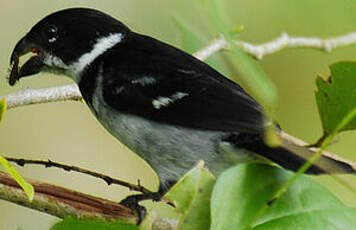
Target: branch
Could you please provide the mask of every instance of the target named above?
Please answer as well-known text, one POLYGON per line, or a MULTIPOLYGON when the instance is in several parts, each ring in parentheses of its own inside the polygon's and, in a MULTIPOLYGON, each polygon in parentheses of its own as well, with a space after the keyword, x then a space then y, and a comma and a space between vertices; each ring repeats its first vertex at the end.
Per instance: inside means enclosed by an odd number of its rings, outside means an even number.
POLYGON ((290 37, 287 33, 283 33, 277 38, 269 42, 258 45, 255 45, 248 43, 240 41, 235 41, 234 44, 238 46, 243 50, 261 60, 265 55, 274 53, 281 50, 285 48, 298 48, 296 47, 305 48, 314 48, 323 50, 330 53, 332 49, 339 47, 350 45, 356 43, 356 31, 348 34, 340 36, 323 39, 312 37, 290 37))
MULTIPOLYGON (((293 48, 300 47, 321 49, 330 52, 333 48, 350 45, 356 43, 356 31, 342 36, 327 38, 329 39, 324 39, 309 37, 291 37, 286 33, 284 33, 279 37, 269 42, 258 45, 253 45, 253 44, 241 41, 234 41, 233 44, 239 47, 243 50, 259 59, 263 58, 263 56, 279 51, 285 48, 293 48)), ((75 84, 65 85, 65 86, 37 89, 28 89, 11 94, 0 98, 6 98, 7 104, 7 108, 10 109, 22 106, 34 104, 53 102, 72 100, 77 101, 81 100, 82 98, 78 88, 75 84)), ((201 60, 204 60, 222 49, 228 48, 229 44, 223 36, 220 36, 212 41, 212 42, 205 47, 195 53, 194 56, 201 60)))
POLYGON ((227 43, 228 44, 225 38, 222 35, 217 38, 211 41, 209 44, 193 54, 195 57, 201 60, 204 60, 221 50, 227 47, 227 43))
POLYGON ((26 89, 6 96, 1 98, 0 99, 5 98, 7 103, 7 108, 10 109, 27 105, 44 103, 64 101, 70 100, 79 101, 83 98, 82 97, 76 84, 72 84, 68 85, 54 87, 38 89, 26 89))
POLYGON ((132 210, 115 202, 95 197, 82 193, 56 186, 35 181, 30 179, 25 179, 34 186, 35 193, 33 201, 31 202, 23 191, 16 182, 8 175, 0 171, 0 199, 6 200, 27 207, 61 218, 69 216, 81 219, 103 219, 111 221, 114 220, 121 220, 136 223, 137 218, 132 210))
MULTIPOLYGON (((330 53, 332 49, 339 47, 350 45, 356 43, 356 31, 348 34, 340 36, 323 39, 318 38, 314 37, 290 37, 287 33, 283 33, 275 39, 269 42, 258 44, 257 45, 241 41, 233 41, 232 43, 240 48, 247 53, 259 59, 261 59, 266 55, 274 53, 279 51, 285 48, 314 48, 323 50, 330 53)), ((211 56, 215 53, 223 49, 228 48, 228 43, 224 37, 220 36, 219 38, 215 39, 208 45, 194 54, 196 58, 203 60, 211 56)))
MULTIPOLYGON (((288 134, 282 131, 278 133, 278 134, 280 138, 288 141, 296 145, 297 146, 306 147, 304 146, 309 146, 309 143, 305 142, 302 140, 288 134)), ((332 153, 325 151, 323 151, 323 155, 324 155, 331 158, 332 159, 343 162, 349 165, 356 171, 356 163, 332 153)), ((317 153, 320 149, 316 147, 309 147, 308 149, 314 153, 317 153)), ((332 175, 335 177, 338 175, 332 175)))
MULTIPOLYGON (((53 185, 36 181, 30 179, 26 179, 27 182, 31 183, 35 190, 34 198, 32 202, 29 201, 27 196, 15 181, 8 175, 0 171, 0 199, 4 200, 61 218, 68 217, 73 217, 79 219, 98 219, 110 221, 118 221, 118 220, 135 224, 137 221, 137 217, 133 211, 128 208, 113 201, 108 200, 53 185)), ((171 230, 176 229, 177 221, 173 219, 162 218, 156 217, 153 222, 153 229, 162 230, 171 230)))
POLYGON ((151 193, 153 192, 139 184, 137 185, 126 182, 106 175, 96 172, 91 171, 86 169, 75 166, 72 166, 59 163, 50 160, 44 161, 46 160, 36 160, 19 158, 5 157, 8 161, 13 162, 17 164, 22 167, 28 164, 42 165, 46 167, 46 168, 50 167, 54 167, 62 169, 66 171, 73 171, 88 175, 104 180, 108 185, 115 184, 123 186, 128 188, 133 191, 137 191, 143 193, 151 193))

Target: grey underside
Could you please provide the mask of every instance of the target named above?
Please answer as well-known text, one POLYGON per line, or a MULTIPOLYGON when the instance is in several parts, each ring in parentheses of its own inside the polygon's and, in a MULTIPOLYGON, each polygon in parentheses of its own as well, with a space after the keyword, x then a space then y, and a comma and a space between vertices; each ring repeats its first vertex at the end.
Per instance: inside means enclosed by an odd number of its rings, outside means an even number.
POLYGON ((238 150, 229 143, 220 140, 227 135, 225 133, 217 132, 195 130, 179 127, 173 127, 155 122, 145 120, 139 117, 132 115, 114 113, 106 106, 101 106, 96 113, 99 120, 106 129, 134 152, 144 159, 157 173, 162 183, 170 181, 175 181, 190 169, 200 160, 204 160, 208 168, 213 174, 217 175, 223 170, 237 163, 241 162, 254 161, 253 155, 242 150, 238 150))
MULTIPOLYGON (((196 164, 200 160, 204 160, 209 170, 216 176, 225 169, 235 164, 242 162, 247 162, 256 160, 254 155, 240 149, 237 149, 227 142, 221 140, 229 134, 224 132, 196 130, 178 126, 171 126, 144 119, 138 116, 120 113, 116 109, 115 111, 105 103, 102 94, 101 84, 97 84, 98 86, 95 90, 92 103, 89 107, 101 123, 109 132, 146 161, 156 172, 160 178, 160 182, 164 185, 170 181, 176 181, 196 164)), ((101 75, 98 80, 102 80, 101 75)))

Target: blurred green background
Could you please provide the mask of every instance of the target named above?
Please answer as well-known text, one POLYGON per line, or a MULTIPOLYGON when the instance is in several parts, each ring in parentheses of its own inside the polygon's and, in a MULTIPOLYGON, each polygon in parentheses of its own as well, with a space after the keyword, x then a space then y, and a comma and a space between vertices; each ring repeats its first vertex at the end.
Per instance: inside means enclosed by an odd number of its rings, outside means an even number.
MULTIPOLYGON (((157 188, 157 178, 148 166, 114 138, 96 121, 83 103, 65 102, 23 107, 9 111, 0 127, 0 154, 6 156, 49 159, 98 171, 135 183, 139 178, 143 185, 153 189, 157 188)), ((65 8, 79 6, 90 7, 104 11, 119 19, 136 31, 144 33, 182 48, 181 34, 173 18, 178 15, 193 26, 203 31, 213 39, 217 32, 209 31, 209 25, 203 24, 206 19, 196 6, 196 1, 184 0, 177 1, 157 0, 117 0, 95 1, 84 0, 75 2, 67 0, 56 1, 40 0, 33 1, 19 0, 10 1, 0 0, 0 28, 1 32, 0 55, 0 96, 22 89, 46 87, 70 83, 70 79, 46 74, 37 77, 24 79, 12 89, 7 83, 9 56, 15 44, 28 30, 34 24, 47 14, 65 8)), ((268 0, 226 0, 226 15, 234 25, 243 25, 246 29, 239 34, 239 39, 254 43, 266 42, 285 32, 297 36, 314 36, 322 38, 340 35, 356 30, 356 2, 352 0, 268 0)), ((260 62, 265 71, 275 84, 279 94, 279 103, 276 117, 285 131, 309 142, 316 141, 322 134, 321 126, 314 96, 316 75, 320 73, 325 76, 329 75, 328 65, 334 62, 344 60, 356 60, 356 45, 336 49, 329 53, 311 49, 287 49, 265 57, 260 62)), ((73 173, 69 173, 55 169, 46 169, 36 166, 29 166, 18 170, 27 177, 75 189, 95 195, 119 201, 130 192, 126 189, 116 186, 107 186, 101 181, 73 173)), ((8 229, 45 230, 58 219, 56 218, 2 201, 0 201, 0 229, 8 229)), ((356 162, 355 132, 342 133, 329 150, 356 162)), ((316 179, 336 193, 347 205, 356 206, 356 195, 337 183, 331 177, 323 176, 316 179)), ((351 176, 343 177, 356 187, 356 178, 351 176)))

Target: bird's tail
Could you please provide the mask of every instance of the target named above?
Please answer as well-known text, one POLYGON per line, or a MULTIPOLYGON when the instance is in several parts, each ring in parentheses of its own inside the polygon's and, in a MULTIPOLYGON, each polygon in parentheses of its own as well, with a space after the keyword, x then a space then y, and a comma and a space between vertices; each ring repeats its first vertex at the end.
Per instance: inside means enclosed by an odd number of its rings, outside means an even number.
MULTIPOLYGON (((280 140, 280 145, 277 147, 272 147, 268 145, 262 140, 255 142, 251 144, 243 145, 248 150, 257 153, 270 160, 289 170, 296 171, 309 159, 319 150, 315 148, 309 148, 305 146, 307 144, 300 140, 293 137, 283 132, 279 132, 280 140)), ((311 174, 356 174, 356 164, 331 153, 323 152, 319 159, 315 161, 306 173, 311 174)))

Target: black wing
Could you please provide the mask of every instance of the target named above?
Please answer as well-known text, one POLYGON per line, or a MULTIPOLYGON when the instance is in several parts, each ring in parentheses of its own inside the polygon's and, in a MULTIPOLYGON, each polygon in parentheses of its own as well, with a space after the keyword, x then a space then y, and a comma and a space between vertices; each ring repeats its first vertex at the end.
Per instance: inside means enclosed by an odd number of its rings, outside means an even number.
POLYGON ((172 124, 199 129, 237 132, 260 133, 264 128, 262 107, 238 85, 223 76, 212 68, 188 54, 182 51, 149 37, 133 34, 128 36, 110 52, 104 58, 102 69, 104 89, 103 95, 106 103, 121 112, 138 115, 158 122, 172 124))

